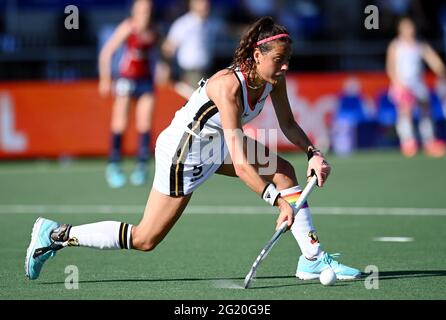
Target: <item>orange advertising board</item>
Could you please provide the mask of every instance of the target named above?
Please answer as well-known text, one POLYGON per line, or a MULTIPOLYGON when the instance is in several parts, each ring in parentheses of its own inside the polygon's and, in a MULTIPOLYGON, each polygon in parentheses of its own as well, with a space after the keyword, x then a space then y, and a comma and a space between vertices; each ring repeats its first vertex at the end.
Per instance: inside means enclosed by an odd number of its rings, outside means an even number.
MULTIPOLYGON (((10 83, 0 83, 0 158, 43 157, 72 156, 102 156, 108 153, 110 134, 109 127, 113 98, 102 98, 98 94, 96 81, 82 81, 73 83, 32 82, 10 83)), ((153 137, 157 136, 161 130, 169 124, 176 110, 184 104, 184 99, 168 87, 158 87, 156 91, 157 98, 153 126, 153 137)), ((133 109, 129 115, 129 127, 124 137, 123 148, 125 154, 133 154, 137 147, 137 134, 134 126, 133 109)))
MULTIPOLYGON (((100 98, 97 89, 97 81, 90 80, 66 83, 37 81, 33 82, 0 83, 0 159, 35 157, 81 156, 107 156, 110 140, 110 120, 113 98, 100 98)), ((288 95, 294 117, 314 143, 319 147, 327 149, 330 143, 330 135, 331 117, 338 107, 338 97, 353 84, 371 109, 376 108, 375 102, 378 94, 385 91, 389 85, 387 77, 384 73, 314 73, 310 74, 287 74, 288 95)), ((158 135, 170 122, 175 112, 185 103, 185 99, 178 94, 170 86, 156 87, 155 111, 152 134, 152 150, 158 135)), ((270 99, 266 100, 264 111, 245 128, 248 135, 255 136, 254 130, 258 128, 271 129, 279 129, 270 99)), ((138 137, 134 126, 133 107, 129 116, 129 128, 124 136, 123 145, 124 154, 133 155, 136 150, 138 137)), ((278 130, 277 146, 279 150, 297 150, 278 130)), ((435 78, 428 76, 428 83, 432 87, 435 78)))

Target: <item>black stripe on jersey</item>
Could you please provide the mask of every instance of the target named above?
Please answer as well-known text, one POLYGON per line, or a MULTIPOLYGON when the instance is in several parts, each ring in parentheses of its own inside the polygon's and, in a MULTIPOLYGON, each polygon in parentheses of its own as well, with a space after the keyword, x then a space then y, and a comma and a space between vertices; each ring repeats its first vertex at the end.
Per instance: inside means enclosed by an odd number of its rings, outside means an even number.
POLYGON ((179 162, 177 166, 178 166, 177 176, 176 180, 178 184, 176 192, 179 194, 177 195, 184 195, 184 164, 183 162, 179 162))
MULTIPOLYGON (((182 137, 172 160, 172 164, 170 170, 170 196, 184 196, 184 180, 183 182, 184 163, 188 153, 190 151, 194 137, 191 133, 185 132, 182 137)), ((218 110, 213 101, 209 100, 198 110, 194 117, 192 122, 186 126, 193 132, 198 135, 208 120, 218 112, 218 110)))
MULTIPOLYGON (((209 107, 214 105, 214 102, 211 100, 210 100, 204 104, 200 108, 196 113, 193 119, 193 121, 198 121, 199 119, 203 114, 209 107)), ((192 124, 191 122, 190 126, 192 124)))
MULTIPOLYGON (((218 109, 215 105, 213 101, 210 100, 204 105, 198 111, 194 118, 194 121, 199 121, 199 130, 193 130, 197 135, 200 133, 207 121, 211 118, 217 113, 218 113, 218 109), (214 107, 205 113, 207 109, 212 106, 214 107)), ((192 125, 192 124, 193 123, 189 124, 192 125)))
POLYGON ((122 250, 124 247, 123 243, 122 238, 123 227, 124 223, 121 223, 120 225, 118 237, 119 239, 119 245, 122 250))
POLYGON ((170 196, 176 196, 176 167, 175 162, 172 161, 172 164, 170 168, 170 184, 169 182, 170 190, 170 196))
MULTIPOLYGON (((184 132, 176 151, 172 160, 172 164, 170 170, 170 196, 176 196, 183 195, 183 174, 185 155, 181 156, 185 144, 188 144, 188 150, 190 149, 192 140, 192 135, 186 132, 184 132), (178 191, 177 188, 177 181, 181 181, 178 186, 178 191)), ((192 131, 192 123, 187 126, 192 131)))

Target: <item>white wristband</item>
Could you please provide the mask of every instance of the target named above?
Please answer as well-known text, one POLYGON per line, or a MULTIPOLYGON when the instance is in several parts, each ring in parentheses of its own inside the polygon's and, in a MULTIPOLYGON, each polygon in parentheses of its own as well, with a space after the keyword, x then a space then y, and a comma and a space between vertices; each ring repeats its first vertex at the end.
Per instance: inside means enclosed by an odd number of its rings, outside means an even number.
POLYGON ((277 200, 280 195, 280 192, 277 191, 274 185, 275 184, 269 183, 265 188, 262 193, 262 199, 268 203, 272 206, 275 206, 277 200))

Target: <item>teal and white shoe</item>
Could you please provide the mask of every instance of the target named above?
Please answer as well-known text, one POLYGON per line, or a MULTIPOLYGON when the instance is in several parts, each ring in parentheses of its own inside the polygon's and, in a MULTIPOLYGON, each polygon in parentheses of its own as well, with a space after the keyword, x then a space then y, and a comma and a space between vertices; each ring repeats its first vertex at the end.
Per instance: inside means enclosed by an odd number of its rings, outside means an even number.
POLYGON ((307 259, 302 255, 299 259, 296 273, 296 277, 303 280, 310 280, 319 278, 320 274, 323 270, 328 268, 332 268, 335 273, 338 280, 351 280, 361 277, 361 272, 357 269, 346 266, 333 259, 341 254, 336 253, 332 255, 324 252, 322 256, 317 259, 313 261, 307 259))
POLYGON ((120 165, 117 163, 110 163, 107 165, 106 172, 106 179, 108 183, 111 188, 120 188, 124 186, 126 182, 126 178, 122 170, 120 165))
POLYGON ((53 221, 39 217, 35 222, 33 228, 31 236, 31 241, 27 249, 26 257, 25 262, 25 274, 31 281, 38 278, 43 265, 48 259, 56 254, 56 250, 49 248, 53 242, 50 237, 52 231, 60 226, 59 224, 53 221))
POLYGON ((145 164, 141 163, 140 163, 136 165, 136 166, 130 177, 130 180, 133 186, 141 186, 145 184, 146 184, 148 177, 147 169, 145 164))

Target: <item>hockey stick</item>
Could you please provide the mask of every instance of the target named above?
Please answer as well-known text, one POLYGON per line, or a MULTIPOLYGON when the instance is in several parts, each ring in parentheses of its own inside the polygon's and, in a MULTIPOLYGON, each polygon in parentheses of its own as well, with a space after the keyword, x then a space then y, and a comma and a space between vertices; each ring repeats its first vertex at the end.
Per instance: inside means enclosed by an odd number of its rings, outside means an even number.
MULTIPOLYGON (((249 272, 246 276, 244 282, 244 288, 247 289, 250 285, 255 276, 256 271, 261 262, 265 259, 268 254, 273 247, 278 241, 287 228, 288 222, 284 221, 279 228, 274 234, 271 239, 264 247, 254 262, 249 272)), ((303 190, 295 205, 295 211, 294 215, 296 215, 317 183, 317 178, 314 174, 306 186, 303 190)))

